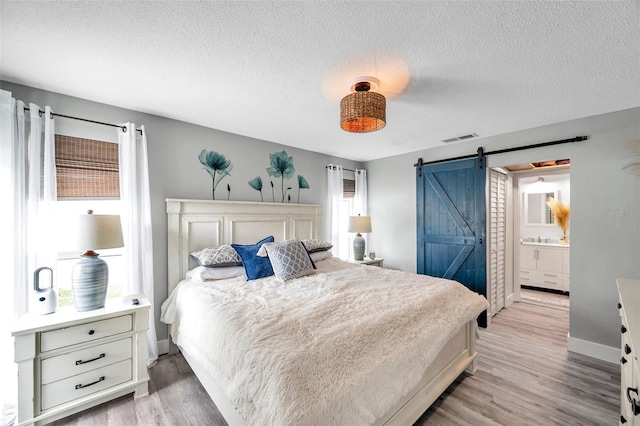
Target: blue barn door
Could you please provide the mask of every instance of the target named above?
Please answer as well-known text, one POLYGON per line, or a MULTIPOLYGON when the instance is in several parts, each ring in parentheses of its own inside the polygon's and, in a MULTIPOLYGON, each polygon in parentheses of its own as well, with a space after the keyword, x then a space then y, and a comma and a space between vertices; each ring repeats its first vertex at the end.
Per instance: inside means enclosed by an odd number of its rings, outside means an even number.
MULTIPOLYGON (((458 281, 470 289, 486 297, 486 266, 485 187, 486 175, 485 158, 447 162, 416 167, 417 189, 417 273, 458 281)), ((486 311, 478 319, 479 326, 486 327, 486 311)))

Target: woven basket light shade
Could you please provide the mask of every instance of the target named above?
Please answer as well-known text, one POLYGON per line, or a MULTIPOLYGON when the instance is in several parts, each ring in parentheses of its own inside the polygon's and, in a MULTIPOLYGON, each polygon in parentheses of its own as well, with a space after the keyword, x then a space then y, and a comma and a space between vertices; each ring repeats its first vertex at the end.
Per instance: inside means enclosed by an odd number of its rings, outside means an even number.
POLYGON ((359 91, 346 96, 341 100, 340 107, 341 112, 340 117, 340 123, 342 129, 349 132, 360 133, 372 132, 384 128, 386 121, 386 100, 384 96, 376 92, 364 91, 359 91))

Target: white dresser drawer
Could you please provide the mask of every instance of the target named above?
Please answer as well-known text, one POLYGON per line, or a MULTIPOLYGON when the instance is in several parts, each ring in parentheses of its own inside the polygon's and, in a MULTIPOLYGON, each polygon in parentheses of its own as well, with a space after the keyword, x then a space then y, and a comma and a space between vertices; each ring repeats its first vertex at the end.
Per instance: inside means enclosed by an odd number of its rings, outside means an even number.
POLYGON ((127 338, 77 351, 72 352, 42 360, 41 365, 41 384, 47 384, 62 379, 84 373, 94 369, 119 362, 128 359, 132 357, 132 338, 127 338))
POLYGON ((56 406, 122 383, 129 381, 132 377, 132 371, 131 358, 127 360, 96 369, 82 374, 48 384, 42 386, 41 399, 41 409, 46 410, 56 406))
POLYGON ((132 330, 132 319, 131 315, 126 315, 120 317, 97 321, 70 327, 40 333, 40 342, 41 346, 40 351, 44 352, 80 343, 88 342, 94 340, 114 335, 132 330))

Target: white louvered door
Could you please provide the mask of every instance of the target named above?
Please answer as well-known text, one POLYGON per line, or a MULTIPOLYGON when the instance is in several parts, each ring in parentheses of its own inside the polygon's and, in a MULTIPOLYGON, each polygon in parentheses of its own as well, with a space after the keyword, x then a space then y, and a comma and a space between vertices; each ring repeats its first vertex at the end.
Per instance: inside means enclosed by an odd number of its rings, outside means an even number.
POLYGON ((492 316, 496 314, 505 307, 505 265, 506 249, 505 245, 506 233, 506 194, 507 176, 494 170, 490 170, 489 177, 490 175, 490 239, 489 282, 488 297, 490 304, 489 315, 492 316))

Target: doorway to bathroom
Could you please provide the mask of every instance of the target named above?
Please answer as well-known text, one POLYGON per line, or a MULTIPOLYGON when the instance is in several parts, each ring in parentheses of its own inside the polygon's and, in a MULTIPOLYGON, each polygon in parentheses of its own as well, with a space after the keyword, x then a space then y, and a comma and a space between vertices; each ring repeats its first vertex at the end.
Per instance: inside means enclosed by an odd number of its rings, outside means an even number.
POLYGON ((496 315, 501 309, 515 302, 524 302, 568 309, 570 290, 570 229, 568 222, 570 199, 570 163, 568 159, 563 159, 490 168, 487 213, 490 247, 488 255, 488 298, 490 302, 490 316, 496 315))

